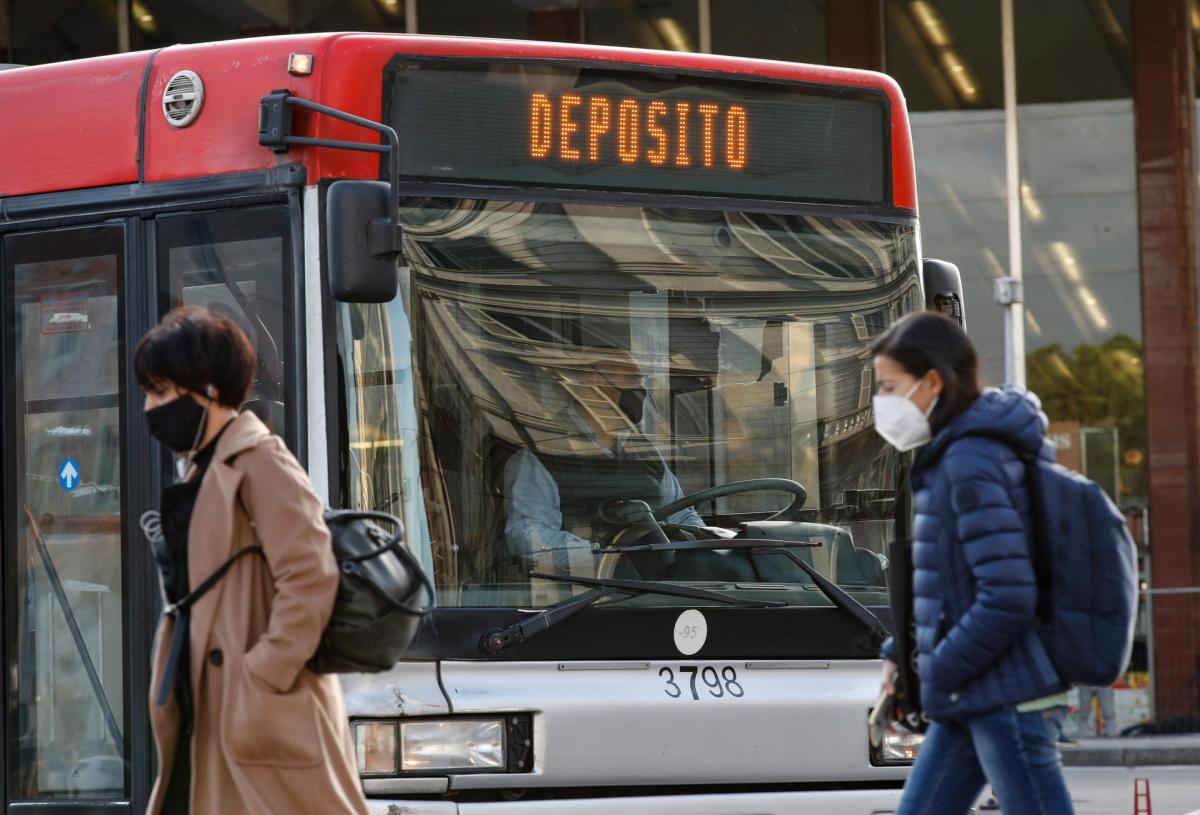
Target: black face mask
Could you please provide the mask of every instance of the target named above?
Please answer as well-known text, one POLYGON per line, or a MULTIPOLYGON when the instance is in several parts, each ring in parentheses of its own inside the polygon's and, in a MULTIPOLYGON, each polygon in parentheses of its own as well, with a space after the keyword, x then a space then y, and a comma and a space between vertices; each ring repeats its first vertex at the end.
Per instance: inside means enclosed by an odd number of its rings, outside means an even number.
POLYGON ((634 425, 638 425, 642 420, 648 391, 644 388, 619 389, 618 406, 634 425))
POLYGON ((186 393, 165 404, 144 412, 150 433, 163 444, 174 451, 180 453, 189 451, 197 441, 206 410, 186 393))

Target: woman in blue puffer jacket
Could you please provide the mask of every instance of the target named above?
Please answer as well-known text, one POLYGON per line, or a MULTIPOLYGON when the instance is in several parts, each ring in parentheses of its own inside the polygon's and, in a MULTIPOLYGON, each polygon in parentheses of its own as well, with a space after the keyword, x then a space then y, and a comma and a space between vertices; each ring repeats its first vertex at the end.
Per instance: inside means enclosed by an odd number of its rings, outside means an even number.
MULTIPOLYGON (((896 815, 967 813, 989 781, 1004 813, 1055 815, 1073 812, 1057 748, 1044 714, 1061 703, 1063 689, 1035 630, 1036 580, 1028 552, 1029 503, 1019 451, 1052 457, 1045 435, 1047 421, 1034 395, 1017 388, 979 390, 977 382, 977 356, 969 338, 954 321, 930 311, 900 319, 873 347, 877 393, 874 404, 876 430, 901 452, 919 448, 910 472, 915 512, 913 532, 913 596, 922 707, 931 722, 896 815)), ((891 692, 897 669, 891 639, 884 646, 884 689, 891 692)))

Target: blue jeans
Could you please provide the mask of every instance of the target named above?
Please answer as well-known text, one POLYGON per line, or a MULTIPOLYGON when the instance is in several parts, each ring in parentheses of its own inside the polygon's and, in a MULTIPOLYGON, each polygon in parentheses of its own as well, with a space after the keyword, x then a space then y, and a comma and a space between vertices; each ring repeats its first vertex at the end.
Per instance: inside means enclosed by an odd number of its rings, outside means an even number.
POLYGON ((1073 815, 1074 811, 1061 769, 1061 760, 1056 746, 1049 733, 1049 722, 1042 712, 1017 713, 1012 706, 958 721, 931 723, 895 815, 966 815, 982 791, 988 781, 1005 815, 1073 815))

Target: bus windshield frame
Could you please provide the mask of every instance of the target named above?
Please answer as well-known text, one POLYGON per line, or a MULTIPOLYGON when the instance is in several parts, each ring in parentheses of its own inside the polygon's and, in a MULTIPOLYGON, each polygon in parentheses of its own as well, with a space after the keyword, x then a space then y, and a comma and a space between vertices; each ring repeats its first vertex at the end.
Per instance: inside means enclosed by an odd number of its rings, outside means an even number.
MULTIPOLYGON (((425 648, 443 656, 477 657, 482 631, 513 620, 519 609, 545 608, 585 589, 560 589, 538 596, 500 593, 490 600, 465 595, 457 578, 447 578, 447 564, 464 542, 448 539, 453 525, 431 523, 431 507, 446 503, 445 474, 437 472, 436 440, 447 438, 446 427, 436 427, 427 403, 431 385, 423 373, 422 346, 428 341, 420 311, 432 279, 415 269, 411 253, 401 267, 402 293, 391 305, 366 307, 349 304, 338 305, 338 343, 346 376, 339 385, 341 404, 367 407, 373 397, 361 385, 368 382, 394 389, 385 409, 376 401, 377 418, 341 428, 343 458, 338 479, 345 505, 379 506, 405 516, 412 545, 432 568, 439 586, 441 607, 433 619, 450 614, 461 625, 477 621, 449 639, 437 624, 424 632, 413 655, 425 648), (366 469, 374 486, 386 469, 391 473, 388 487, 373 486, 374 502, 363 500, 362 486, 350 482, 366 469), (381 428, 390 422, 396 442, 366 437, 363 427, 381 428), (375 362, 356 370, 373 338, 391 338, 375 344, 375 362), (397 459, 390 469, 379 462, 390 449, 397 459), (368 460, 366 450, 385 451, 373 465, 368 460), (418 456, 397 455, 406 445, 420 450, 418 456), (402 487, 422 482, 422 493, 402 487), (432 495, 429 491, 431 482, 442 484, 432 495)), ((899 314, 918 306, 919 296, 914 218, 894 215, 884 218, 858 213, 852 216, 841 208, 782 207, 786 212, 758 213, 737 208, 682 209, 597 203, 595 194, 535 194, 498 198, 480 189, 472 198, 438 199, 436 206, 463 211, 544 210, 559 212, 565 207, 586 211, 591 219, 632 218, 631 213, 664 212, 714 223, 742 217, 767 222, 776 219, 824 225, 835 220, 904 235, 904 259, 892 274, 886 314, 867 314, 878 309, 880 297, 865 290, 877 307, 852 309, 862 313, 846 324, 859 333, 854 344, 858 404, 870 404, 869 339, 899 314)), ((876 489, 852 490, 844 501, 827 500, 823 512, 807 511, 802 519, 827 525, 823 531, 835 537, 837 524, 864 523, 876 526, 873 545, 865 546, 882 566, 894 507, 891 491, 897 484, 899 458, 889 466, 891 482, 876 489)), ((788 611, 825 617, 839 612, 814 585, 781 580, 768 584, 705 584, 712 588, 732 588, 740 596, 787 601, 788 611)), ((562 628, 572 632, 592 615, 621 613, 679 613, 688 602, 660 595, 624 599, 618 606, 588 609, 562 628)), ((813 639, 816 655, 869 657, 870 649, 863 647, 863 632, 852 623, 835 625, 813 639)), ((776 492, 743 512, 704 513, 735 531, 742 522, 761 520, 785 503, 776 492)), ((874 579, 875 586, 843 585, 857 600, 886 614, 887 596, 883 580, 874 579)), ((410 221, 407 241, 418 240, 422 221, 430 208, 429 199, 406 198, 401 217, 410 221)), ((701 603, 707 615, 778 613, 784 609, 734 609, 701 603)), ((884 446, 865 419, 855 430, 859 438, 882 452, 884 446)), ((547 653, 572 646, 558 640, 565 635, 557 630, 536 645, 547 653)), ((516 659, 529 654, 529 648, 516 648, 501 657, 516 659)), ((854 300, 853 283, 850 292, 836 297, 842 303, 854 300)), ((658 204, 677 203, 676 198, 659 196, 658 204)), ((789 474, 748 471, 747 476, 789 474)), ((465 455, 480 456, 482 451, 463 450, 465 455)), ((561 214, 548 221, 562 222, 561 214)))

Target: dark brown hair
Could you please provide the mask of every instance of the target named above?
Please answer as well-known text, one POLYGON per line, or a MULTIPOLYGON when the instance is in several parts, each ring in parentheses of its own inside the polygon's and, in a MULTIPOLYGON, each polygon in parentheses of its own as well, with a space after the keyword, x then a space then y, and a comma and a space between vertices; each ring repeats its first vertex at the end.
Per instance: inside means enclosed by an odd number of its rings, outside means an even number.
POLYGON ((919 378, 936 369, 943 382, 943 390, 930 417, 931 428, 935 434, 971 404, 979 395, 977 353, 971 341, 956 321, 938 312, 924 311, 907 315, 895 323, 876 340, 872 348, 873 356, 883 355, 895 361, 910 375, 919 378))
POLYGON ((203 396, 210 384, 217 390, 216 402, 235 409, 242 404, 250 385, 255 365, 255 353, 247 337, 235 323, 200 306, 182 306, 170 311, 161 322, 142 337, 134 353, 133 366, 139 386, 148 390, 170 383, 203 396))

